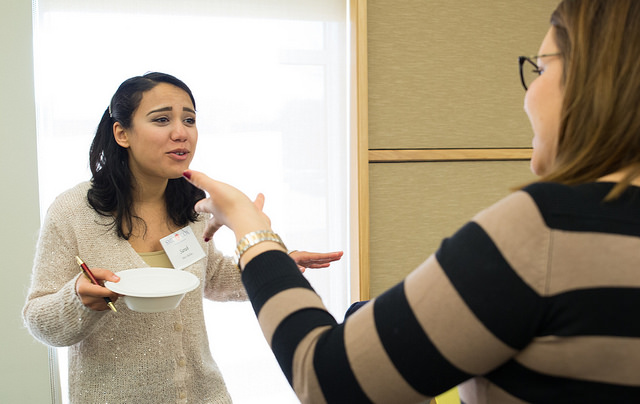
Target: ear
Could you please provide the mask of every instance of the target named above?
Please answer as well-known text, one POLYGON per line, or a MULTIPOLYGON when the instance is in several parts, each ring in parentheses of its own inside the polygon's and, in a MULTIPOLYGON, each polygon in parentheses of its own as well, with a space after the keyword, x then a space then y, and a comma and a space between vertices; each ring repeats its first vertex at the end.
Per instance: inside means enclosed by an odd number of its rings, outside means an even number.
POLYGON ((128 136, 128 134, 124 127, 118 122, 116 121, 113 125, 113 135, 115 140, 120 146, 124 148, 128 148, 130 146, 128 136))

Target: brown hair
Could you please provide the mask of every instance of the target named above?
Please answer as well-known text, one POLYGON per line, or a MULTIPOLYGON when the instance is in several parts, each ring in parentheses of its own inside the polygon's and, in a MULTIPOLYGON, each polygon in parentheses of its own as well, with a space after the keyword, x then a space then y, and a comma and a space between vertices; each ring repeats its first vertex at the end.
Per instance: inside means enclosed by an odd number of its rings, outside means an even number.
POLYGON ((612 199, 620 195, 633 179, 640 174, 640 0, 563 0, 551 16, 551 24, 555 29, 555 41, 564 60, 564 95, 556 159, 552 171, 540 180, 572 184, 587 182, 622 169, 628 170, 624 179, 612 190, 606 199, 612 199))

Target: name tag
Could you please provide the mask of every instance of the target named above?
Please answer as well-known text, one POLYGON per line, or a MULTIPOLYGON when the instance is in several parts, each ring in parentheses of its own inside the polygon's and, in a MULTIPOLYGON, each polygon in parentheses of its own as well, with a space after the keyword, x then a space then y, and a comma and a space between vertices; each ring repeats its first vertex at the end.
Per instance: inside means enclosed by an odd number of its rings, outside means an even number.
POLYGON ((198 242, 192 230, 189 226, 187 226, 161 239, 160 240, 162 246, 175 269, 181 270, 207 256, 198 242))

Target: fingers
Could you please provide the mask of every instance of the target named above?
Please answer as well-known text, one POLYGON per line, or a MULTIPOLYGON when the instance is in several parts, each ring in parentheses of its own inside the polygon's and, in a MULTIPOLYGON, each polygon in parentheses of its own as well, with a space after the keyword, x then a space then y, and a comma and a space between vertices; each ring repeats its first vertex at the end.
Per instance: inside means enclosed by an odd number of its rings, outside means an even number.
POLYGON ((315 253, 303 251, 294 251, 289 254, 296 263, 303 274, 307 268, 316 269, 325 268, 329 267, 331 262, 339 260, 343 255, 343 251, 328 253, 315 253))
MULTIPOLYGON (((103 298, 108 297, 114 302, 118 299, 119 295, 101 285, 93 284, 87 276, 83 275, 78 277, 76 284, 76 293, 84 305, 92 310, 101 311, 110 309, 103 298)), ((100 282, 105 281, 117 282, 121 279, 112 272, 104 269, 91 269, 92 272, 95 278, 100 282)))
POLYGON ((99 281, 105 281, 118 282, 120 279, 116 274, 109 270, 97 268, 91 270, 95 278, 99 281))
POLYGON ((205 241, 206 242, 212 239, 213 236, 222 226, 223 225, 216 222, 215 219, 211 219, 206 225, 205 229, 203 233, 203 237, 205 241))
POLYGON ((343 255, 342 251, 337 252, 325 253, 318 253, 302 251, 295 251, 290 253, 291 258, 298 264, 310 268, 321 268, 328 267, 330 263, 339 260, 343 255))
POLYGON ((313 263, 308 263, 307 265, 306 263, 306 268, 317 269, 322 268, 326 268, 330 267, 330 263, 317 263, 319 264, 313 263))
POLYGON ((209 189, 213 187, 215 181, 210 178, 205 174, 198 171, 192 170, 190 169, 183 172, 183 176, 190 182, 197 187, 201 189, 209 191, 209 189))

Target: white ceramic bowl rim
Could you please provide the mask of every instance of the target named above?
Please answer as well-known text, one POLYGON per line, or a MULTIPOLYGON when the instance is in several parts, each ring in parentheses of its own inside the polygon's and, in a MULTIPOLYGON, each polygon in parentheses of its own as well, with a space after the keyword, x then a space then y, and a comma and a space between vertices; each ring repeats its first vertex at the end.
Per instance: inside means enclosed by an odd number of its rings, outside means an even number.
POLYGON ((104 286, 116 293, 127 296, 138 297, 163 297, 184 294, 197 288, 200 282, 196 276, 186 271, 166 268, 150 267, 144 268, 137 268, 121 271, 116 274, 120 277, 120 282, 105 282, 104 286))

